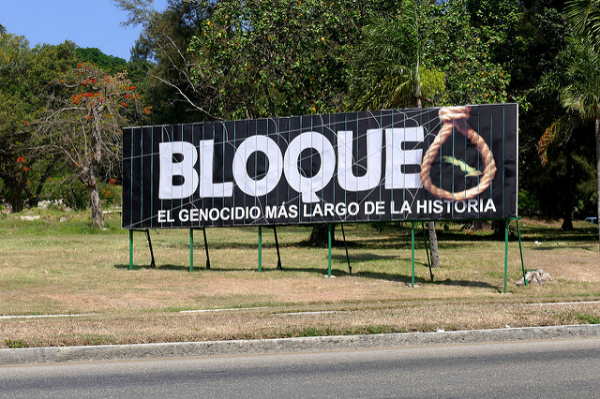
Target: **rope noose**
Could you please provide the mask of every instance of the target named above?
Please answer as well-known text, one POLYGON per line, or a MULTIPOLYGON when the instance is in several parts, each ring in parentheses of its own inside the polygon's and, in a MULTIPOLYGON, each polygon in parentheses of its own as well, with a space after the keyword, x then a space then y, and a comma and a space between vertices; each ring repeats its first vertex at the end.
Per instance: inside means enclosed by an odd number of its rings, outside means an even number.
POLYGON ((488 189, 497 171, 493 154, 483 138, 469 126, 467 122, 470 115, 470 106, 463 106, 461 107, 444 107, 439 110, 439 117, 443 124, 441 129, 424 156, 420 174, 421 180, 425 189, 435 196, 441 199, 457 201, 461 201, 473 198, 488 189), (462 192, 454 193, 448 191, 434 185, 430 176, 431 166, 443 143, 452 136, 454 128, 455 128, 468 138, 471 143, 476 146, 484 161, 485 168, 478 185, 462 192))

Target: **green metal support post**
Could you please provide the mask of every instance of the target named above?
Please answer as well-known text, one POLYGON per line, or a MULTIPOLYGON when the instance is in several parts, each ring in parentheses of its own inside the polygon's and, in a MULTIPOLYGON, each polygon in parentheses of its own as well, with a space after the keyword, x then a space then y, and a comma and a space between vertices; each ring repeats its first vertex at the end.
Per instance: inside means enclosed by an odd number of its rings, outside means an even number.
POLYGON ((258 228, 258 271, 261 272, 262 272, 262 228, 260 225, 258 228))
POLYGON ((412 269, 411 285, 414 289, 415 283, 415 233, 414 222, 411 222, 411 271, 412 269))
POLYGON ((522 245, 521 235, 520 231, 519 218, 514 219, 516 220, 518 236, 520 253, 521 260, 522 270, 524 281, 524 285, 528 287, 528 282, 526 278, 526 274, 524 264, 523 254, 522 245))
POLYGON ((328 277, 331 277, 332 273, 332 231, 331 224, 328 224, 328 277))
POLYGON ((133 230, 130 229, 129 232, 129 270, 133 270, 133 230))
POLYGON ((504 288, 503 292, 507 294, 507 284, 508 276, 507 278, 508 270, 508 243, 509 221, 510 221, 507 217, 505 220, 505 253, 504 284, 504 288))
POLYGON ((193 272, 193 245, 194 241, 193 236, 193 229, 190 229, 190 270, 188 271, 193 272))

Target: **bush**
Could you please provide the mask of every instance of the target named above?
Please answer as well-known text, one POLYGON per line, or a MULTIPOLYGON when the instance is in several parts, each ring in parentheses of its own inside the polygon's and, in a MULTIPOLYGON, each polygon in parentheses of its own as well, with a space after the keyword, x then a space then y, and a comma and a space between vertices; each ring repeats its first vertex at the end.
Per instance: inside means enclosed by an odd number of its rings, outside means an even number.
POLYGON ((116 185, 115 181, 111 179, 111 180, 108 184, 104 183, 98 183, 98 188, 101 201, 103 206, 121 205, 121 196, 122 190, 120 186, 116 185))
POLYGON ((81 210, 86 209, 89 205, 89 196, 86 188, 79 180, 75 179, 71 176, 65 177, 61 177, 49 178, 44 187, 39 200, 47 200, 55 202, 61 201, 67 206, 76 210, 81 210))
MULTIPOLYGON (((89 206, 89 195, 87 189, 84 184, 71 176, 61 177, 49 178, 45 185, 39 200, 46 200, 54 202, 58 202, 62 201, 62 204, 76 210, 86 210, 89 206)), ((111 179, 108 183, 98 182, 98 191, 103 206, 121 205, 121 187, 117 185, 115 180, 111 179)))

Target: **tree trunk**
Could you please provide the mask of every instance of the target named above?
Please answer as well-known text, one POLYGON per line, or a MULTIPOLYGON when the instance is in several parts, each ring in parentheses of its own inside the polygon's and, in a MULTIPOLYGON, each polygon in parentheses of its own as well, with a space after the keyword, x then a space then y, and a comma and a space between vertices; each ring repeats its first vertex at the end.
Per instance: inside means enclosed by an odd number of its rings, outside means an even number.
POLYGON ((33 208, 38 206, 40 196, 42 192, 44 186, 50 177, 51 172, 54 166, 60 158, 58 154, 56 154, 47 166, 38 183, 38 186, 35 192, 33 192, 27 187, 25 187, 25 191, 27 194, 29 207, 33 208))
MULTIPOLYGON (((328 247, 328 224, 317 224, 313 226, 311 234, 309 238, 309 245, 315 247, 328 247)), ((332 246, 335 241, 335 225, 332 225, 331 231, 332 239, 332 246)))
POLYGON ((78 177, 82 183, 86 186, 90 199, 90 204, 92 215, 92 226, 104 228, 104 218, 99 194, 97 184, 95 177, 95 173, 92 166, 88 168, 84 168, 78 173, 78 177))
POLYGON ((19 179, 12 177, 6 177, 6 175, 3 179, 6 188, 8 192, 7 199, 10 204, 12 209, 12 213, 17 213, 22 211, 24 207, 23 201, 21 195, 24 189, 25 185, 19 179))
POLYGON ((568 191, 564 198, 563 203, 563 222, 560 230, 567 231, 573 231, 574 229, 572 219, 573 205, 572 196, 575 190, 573 182, 575 181, 572 177, 573 173, 573 159, 571 151, 569 148, 566 148, 565 157, 566 155, 566 183, 568 186, 568 191))
POLYGON ((598 239, 598 250, 600 253, 600 119, 596 119, 595 124, 596 148, 596 152, 597 160, 596 164, 597 174, 597 196, 598 200, 597 203, 598 239))
POLYGON ((437 268, 441 267, 440 266, 439 254, 438 241, 437 236, 435 228, 435 222, 431 221, 428 224, 428 228, 430 248, 432 267, 437 268))
POLYGON ((92 226, 104 228, 104 218, 100 198, 97 187, 97 184, 93 186, 89 186, 87 187, 90 198, 90 203, 92 215, 92 226))
MULTIPOLYGON (((437 235, 435 228, 435 222, 431 221, 428 224, 429 241, 431 257, 432 267, 436 268, 440 267, 438 242, 437 235)), ((417 106, 420 110, 422 107, 422 102, 420 94, 420 82, 419 84, 418 91, 416 96, 417 100, 417 106)))

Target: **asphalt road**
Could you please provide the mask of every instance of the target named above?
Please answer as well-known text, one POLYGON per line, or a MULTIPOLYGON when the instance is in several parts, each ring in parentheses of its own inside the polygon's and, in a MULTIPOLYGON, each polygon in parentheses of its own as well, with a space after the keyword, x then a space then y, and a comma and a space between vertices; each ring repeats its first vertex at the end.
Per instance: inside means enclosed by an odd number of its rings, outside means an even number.
POLYGON ((0 366, 0 398, 269 398, 573 398, 600 398, 600 338, 483 344, 474 344, 305 353, 151 360, 16 366, 0 366))

